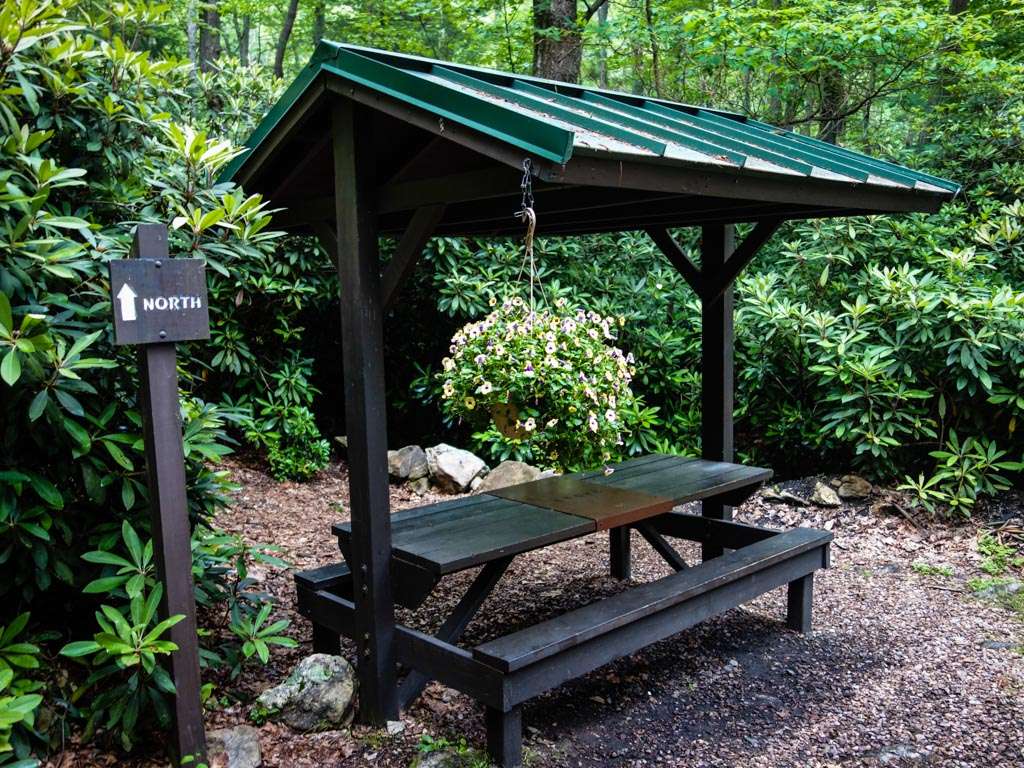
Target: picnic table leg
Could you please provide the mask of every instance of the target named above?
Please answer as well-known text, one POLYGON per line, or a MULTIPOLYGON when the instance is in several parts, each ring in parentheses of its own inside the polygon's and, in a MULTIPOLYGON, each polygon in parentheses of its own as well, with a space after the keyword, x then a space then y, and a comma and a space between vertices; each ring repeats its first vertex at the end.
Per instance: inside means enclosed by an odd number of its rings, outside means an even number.
POLYGON ((791 629, 806 634, 811 633, 812 625, 813 579, 813 573, 789 583, 787 593, 787 626, 791 629))
MULTIPOLYGON (((508 556, 498 560, 492 561, 483 567, 458 604, 436 633, 437 638, 449 643, 455 642, 462 634, 483 603, 493 590, 515 556, 508 556)), ((431 679, 414 669, 409 671, 400 684, 398 695, 401 709, 407 708, 418 696, 431 679)))
POLYGON ((678 553, 654 528, 649 521, 642 521, 636 525, 637 529, 641 534, 669 566, 678 572, 687 568, 688 564, 678 553))
POLYGON ((492 761, 503 768, 518 768, 522 762, 522 716, 521 705, 517 705, 508 711, 503 711, 490 707, 486 708, 485 715, 488 755, 492 761))
POLYGON ((609 529, 610 557, 610 572, 612 577, 621 580, 629 580, 631 576, 631 530, 629 526, 609 529))
POLYGON ((322 653, 332 655, 340 655, 341 651, 340 636, 336 633, 325 627, 314 623, 313 627, 312 646, 314 653, 322 653))

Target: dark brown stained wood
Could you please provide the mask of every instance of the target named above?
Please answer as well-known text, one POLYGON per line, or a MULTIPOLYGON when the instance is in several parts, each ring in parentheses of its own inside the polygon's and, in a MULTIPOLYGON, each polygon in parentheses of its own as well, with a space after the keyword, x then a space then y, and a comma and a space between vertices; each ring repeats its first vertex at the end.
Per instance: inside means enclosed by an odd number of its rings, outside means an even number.
POLYGON ((810 177, 801 177, 797 184, 790 178, 771 177, 741 170, 737 172, 696 169, 681 163, 677 166, 647 163, 635 160, 591 157, 577 149, 569 163, 562 165, 540 161, 535 164, 538 177, 547 182, 587 186, 607 186, 637 190, 659 191, 777 203, 788 203, 872 210, 876 213, 920 211, 936 212, 945 201, 945 195, 916 190, 892 190, 855 184, 837 184, 810 177))
POLYGON ((713 301, 719 298, 733 283, 740 273, 750 262, 759 250, 784 222, 784 218, 765 220, 757 223, 754 228, 733 251, 720 271, 708 286, 704 297, 704 301, 713 301))
POLYGON ((419 518, 415 524, 395 526, 393 543, 395 555, 442 575, 473 567, 508 555, 517 554, 593 532, 596 526, 591 520, 514 502, 505 502, 502 506, 464 507, 457 516, 446 515, 442 522, 433 525, 429 517, 419 518))
POLYGON ((651 526, 664 536, 704 543, 713 543, 729 549, 738 549, 778 535, 781 531, 739 523, 735 521, 724 521, 678 511, 674 511, 650 520, 651 526))
MULTIPOLYGON (((527 551, 598 530, 598 525, 585 515, 594 497, 591 488, 583 485, 591 500, 582 505, 573 498, 580 482, 610 490, 617 500, 639 500, 629 514, 641 511, 644 518, 658 519, 661 514, 680 504, 759 485, 771 477, 771 470, 669 455, 653 454, 621 463, 608 475, 601 469, 555 479, 563 486, 573 484, 572 492, 561 496, 567 508, 578 505, 577 515, 544 506, 562 502, 555 498, 533 497, 533 504, 498 495, 520 496, 536 483, 396 512, 391 518, 391 528, 396 595, 399 583, 398 564, 413 564, 437 576, 480 565, 498 557, 527 551)), ((338 523, 333 528, 344 553, 349 551, 352 524, 338 523)), ((621 515, 623 508, 612 507, 613 513, 621 515)), ((542 479, 541 488, 550 482, 542 479)))
POLYGON ((700 298, 705 292, 704 279, 700 271, 692 262, 679 246, 668 230, 664 228, 652 227, 645 230, 661 251, 700 298))
MULTIPOLYGON (((702 327, 701 350, 702 380, 702 457, 709 461, 731 462, 733 457, 734 362, 733 357, 733 291, 731 285, 716 297, 702 302, 702 327)), ((702 272, 707 282, 713 282, 724 273, 727 261, 734 252, 734 228, 730 225, 709 225, 702 228, 701 250, 702 254, 702 272)), ((720 501, 713 500, 702 503, 702 514, 717 519, 732 519, 732 509, 720 501)), ((722 555, 721 548, 706 543, 702 548, 704 560, 722 555)))
POLYGON ((813 575, 809 574, 790 582, 787 591, 787 626, 792 630, 806 634, 811 632, 812 628, 813 580, 813 575))
POLYGON ((401 286, 412 272, 445 209, 443 204, 424 206, 416 210, 407 228, 400 239, 393 257, 385 269, 382 279, 382 300, 385 310, 396 300, 401 286))
MULTIPOLYGON (((506 676, 504 695, 507 706, 525 701, 594 670, 613 660, 632 654, 651 644, 668 638, 713 616, 729 610, 762 594, 810 573, 820 566, 822 555, 819 547, 773 564, 745 578, 729 582, 694 595, 690 599, 623 625, 615 630, 570 647, 506 676)), ((666 578, 673 578, 695 572, 697 568, 666 578)))
MULTIPOLYGON (((450 643, 456 643, 507 569, 514 556, 509 556, 498 560, 492 561, 482 568, 466 592, 435 634, 438 639, 450 643)), ((430 680, 427 676, 412 669, 399 686, 399 697, 401 706, 404 710, 417 698, 430 680)))
MULTIPOLYGON (((301 189, 302 183, 309 175, 322 173, 322 169, 318 164, 323 163, 325 159, 330 157, 331 137, 329 130, 319 134, 303 153, 302 159, 295 163, 291 169, 281 180, 274 191, 268 194, 269 198, 276 200, 286 200, 289 196, 289 190, 293 185, 301 189)), ((275 214, 275 223, 278 218, 275 214)), ((300 190, 300 195, 304 193, 300 190)))
POLYGON ((360 683, 360 716, 377 726, 398 718, 398 706, 394 644, 394 609, 390 575, 391 542, 387 458, 381 295, 376 230, 374 159, 368 148, 367 116, 350 101, 337 98, 332 107, 333 158, 336 196, 337 260, 341 297, 346 425, 348 441, 350 503, 352 520, 351 559, 356 607, 356 640, 359 656, 357 666, 360 683))
MULTIPOLYGON (((131 258, 108 261, 114 333, 114 343, 118 345, 154 343, 209 339, 210 333, 205 263, 202 259, 131 258)), ((166 228, 159 226, 166 237, 166 228)))
POLYGON ((671 498, 676 505, 729 493, 735 490, 758 486, 772 477, 772 470, 724 462, 673 456, 664 456, 661 461, 630 469, 616 471, 608 475, 599 473, 587 479, 591 482, 627 489, 642 490, 659 496, 671 498))
MULTIPOLYGON (((469 652, 435 637, 402 625, 395 627, 395 653, 397 661, 405 666, 420 671, 430 679, 437 680, 490 706, 505 707, 504 682, 500 673, 489 666, 475 660, 469 652)), ((299 591, 298 596, 298 612, 312 622, 337 634, 352 638, 355 632, 355 604, 346 598, 322 590, 317 592, 299 591)))
POLYGON ((518 705, 506 711, 491 707, 485 708, 485 721, 487 737, 487 750, 489 758, 494 764, 503 768, 514 768, 522 764, 522 706, 518 705))
POLYGON ((609 559, 610 573, 612 577, 621 580, 629 580, 631 576, 631 529, 627 526, 609 530, 609 559))
MULTIPOLYGON (((813 567, 821 567, 820 549, 832 539, 830 533, 804 528, 797 528, 695 567, 631 589, 479 646, 473 650, 474 657, 506 673, 521 669, 570 648, 712 591, 717 588, 814 550, 813 567)), ((755 595, 768 590, 756 589, 755 595)))
POLYGON ((552 477, 495 490, 490 495, 586 518, 593 520, 598 530, 606 530, 669 511, 675 504, 674 500, 653 495, 643 490, 618 488, 613 486, 604 486, 569 475, 552 477))
POLYGON ((651 524, 648 519, 637 523, 635 527, 652 547, 662 558, 671 567, 676 571, 681 571, 689 567, 687 562, 679 554, 660 534, 651 524))
MULTIPOLYGON (((160 609, 161 619, 177 614, 186 617, 169 630, 168 639, 179 647, 170 655, 170 674, 176 686, 174 701, 174 750, 179 758, 193 756, 197 763, 206 758, 206 743, 200 692, 201 685, 196 626, 191 545, 175 345, 171 343, 147 344, 139 348, 138 359, 141 381, 140 388, 149 495, 149 508, 156 574, 164 589, 160 609)), ((165 260, 169 257, 166 226, 140 223, 133 239, 132 257, 165 260)))
POLYGON ((394 182, 381 188, 378 200, 379 211, 384 214, 396 211, 412 210, 432 205, 446 205, 462 201, 472 201, 515 194, 519 189, 522 172, 495 163, 493 167, 437 177, 394 182))

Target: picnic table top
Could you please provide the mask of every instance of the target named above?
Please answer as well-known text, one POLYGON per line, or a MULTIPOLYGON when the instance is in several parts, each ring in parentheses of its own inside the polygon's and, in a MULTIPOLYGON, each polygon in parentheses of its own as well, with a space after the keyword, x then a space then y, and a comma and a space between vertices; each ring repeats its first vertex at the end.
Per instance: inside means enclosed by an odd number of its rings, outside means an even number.
MULTIPOLYGON (((393 556, 441 576, 604 529, 622 526, 664 513, 681 504, 760 484, 771 477, 771 469, 660 454, 653 454, 622 462, 609 473, 599 470, 542 479, 489 492, 400 511, 391 516, 393 556)), ((351 534, 351 522, 335 524, 334 531, 345 549, 351 534)))

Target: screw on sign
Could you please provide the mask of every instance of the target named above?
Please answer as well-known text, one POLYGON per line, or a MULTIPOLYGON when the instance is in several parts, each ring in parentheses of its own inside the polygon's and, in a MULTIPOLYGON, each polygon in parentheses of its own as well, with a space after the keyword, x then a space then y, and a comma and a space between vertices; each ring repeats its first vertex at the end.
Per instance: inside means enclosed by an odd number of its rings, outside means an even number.
POLYGON ((177 372, 175 342, 210 338, 204 265, 201 259, 169 259, 166 225, 139 224, 135 233, 131 259, 109 262, 115 344, 138 344, 144 436, 148 474, 151 526, 158 577, 165 586, 160 616, 182 615, 186 618, 171 628, 169 637, 179 649, 170 655, 170 673, 175 684, 175 740, 173 748, 179 759, 189 759, 188 764, 198 765, 207 757, 200 694, 200 679, 193 585, 191 575, 192 560, 177 372))

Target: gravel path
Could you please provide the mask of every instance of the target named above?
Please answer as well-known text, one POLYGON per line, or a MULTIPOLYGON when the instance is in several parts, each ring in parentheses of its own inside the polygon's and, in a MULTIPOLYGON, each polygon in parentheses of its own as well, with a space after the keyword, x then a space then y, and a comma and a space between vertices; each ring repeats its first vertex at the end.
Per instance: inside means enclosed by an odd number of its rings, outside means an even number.
MULTIPOLYGON (((784 629, 785 592, 781 589, 549 693, 524 707, 528 764, 554 768, 612 766, 670 766, 678 768, 803 768, 851 766, 919 766, 1013 768, 1024 766, 1024 655, 1012 645, 1024 645, 1024 625, 1005 608, 970 595, 963 583, 978 573, 974 526, 916 526, 899 516, 884 514, 880 500, 828 510, 769 504, 758 495, 737 511, 738 520, 772 526, 813 525, 834 530, 833 567, 815 579, 814 633, 806 638, 784 629), (916 562, 951 566, 953 577, 918 575, 911 566, 916 562)), ((409 766, 422 733, 483 744, 482 713, 472 700, 434 683, 404 718, 405 732, 391 738, 361 727, 305 737, 270 723, 260 728, 265 767, 409 766)), ((324 563, 339 557, 329 526, 345 516, 336 503, 347 499, 343 466, 333 466, 308 485, 276 484, 259 471, 235 463, 230 467, 241 488, 234 508, 220 516, 219 524, 254 541, 274 541, 297 568, 324 563)), ((466 635, 468 645, 624 588, 607 576, 607 539, 596 535, 518 557, 466 635)), ((309 647, 310 625, 294 613, 293 634, 304 643, 298 651, 277 653, 271 664, 228 686, 243 697, 279 680, 309 647)), ((399 613, 401 621, 430 629, 468 586, 472 572, 443 581, 433 609, 399 613)), ((647 582, 669 571, 638 536, 634 541, 634 579, 647 582)), ((254 575, 282 601, 282 613, 293 612, 291 575, 257 568, 254 575)), ((210 715, 210 728, 243 722, 247 707, 237 704, 210 715)), ((393 503, 395 509, 424 502, 396 488, 393 503)), ((696 551, 684 551, 692 563, 696 551)))

